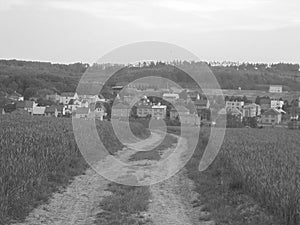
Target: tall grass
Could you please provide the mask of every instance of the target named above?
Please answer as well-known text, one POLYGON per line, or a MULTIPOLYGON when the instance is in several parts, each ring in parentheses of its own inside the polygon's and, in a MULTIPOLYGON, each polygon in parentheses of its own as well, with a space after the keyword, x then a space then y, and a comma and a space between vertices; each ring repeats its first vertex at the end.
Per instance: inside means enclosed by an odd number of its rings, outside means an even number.
MULTIPOLYGON (((11 219, 18 220, 24 218, 32 208, 48 199, 50 195, 60 187, 66 185, 70 182, 71 178, 83 172, 87 168, 87 164, 83 158, 78 148, 73 134, 72 123, 70 119, 56 118, 36 117, 12 115, 0 116, 0 224, 7 224, 11 219)), ((123 145, 115 138, 110 122, 99 122, 97 125, 98 133, 105 145, 114 152, 118 150, 122 149, 123 145)), ((139 124, 134 124, 131 129, 137 134, 144 134, 143 126, 139 124)))
POLYGON ((280 129, 264 129, 260 130, 254 129, 231 129, 227 131, 225 140, 221 153, 227 161, 240 176, 240 178, 244 183, 244 188, 251 193, 275 215, 279 216, 284 220, 286 225, 295 225, 300 224, 300 138, 300 131, 280 129))

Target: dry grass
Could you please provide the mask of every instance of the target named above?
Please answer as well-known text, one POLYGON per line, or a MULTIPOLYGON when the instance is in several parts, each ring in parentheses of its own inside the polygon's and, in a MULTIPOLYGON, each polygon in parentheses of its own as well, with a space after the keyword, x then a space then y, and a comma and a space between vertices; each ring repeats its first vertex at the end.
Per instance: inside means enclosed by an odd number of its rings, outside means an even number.
POLYGON ((263 130, 250 129, 236 130, 232 129, 227 131, 227 136, 224 143, 222 153, 234 170, 240 174, 240 178, 244 184, 244 188, 251 193, 275 215, 277 215, 284 220, 285 224, 290 225, 300 224, 300 172, 299 168, 300 162, 300 154, 299 150, 300 142, 299 138, 300 134, 299 131, 280 129, 261 129, 263 130))
POLYGON ((299 224, 300 195, 299 186, 300 179, 299 172, 300 155, 299 148, 299 131, 295 131, 283 129, 227 129, 225 139, 220 152, 214 163, 205 171, 199 174, 198 166, 207 142, 207 133, 202 133, 198 144, 198 148, 187 166, 189 173, 189 177, 194 180, 197 187, 196 191, 201 194, 201 199, 213 213, 214 217, 219 224, 248 224, 254 225, 277 224, 294 225, 299 224))
MULTIPOLYGON (((83 173, 88 166, 81 154, 76 144, 72 128, 72 123, 70 119, 57 118, 35 117, 16 115, 5 115, 0 117, 0 220, 0 224, 7 224, 12 220, 18 220, 23 219, 30 210, 37 205, 46 202, 53 192, 58 191, 59 187, 63 187, 67 185, 73 177, 83 173)), ((122 149, 123 145, 119 142, 113 134, 110 122, 100 122, 97 126, 99 135, 107 148, 113 152, 122 149)), ((139 124, 133 124, 132 129, 136 134, 145 133, 143 126, 139 124)))

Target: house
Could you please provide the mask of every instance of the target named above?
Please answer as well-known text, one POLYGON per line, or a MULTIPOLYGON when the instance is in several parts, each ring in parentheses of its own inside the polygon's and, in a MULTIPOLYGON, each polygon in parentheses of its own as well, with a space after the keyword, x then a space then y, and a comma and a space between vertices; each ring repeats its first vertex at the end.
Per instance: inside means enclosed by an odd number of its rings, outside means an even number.
POLYGON ((59 103, 61 103, 65 105, 67 105, 70 101, 72 99, 78 99, 78 97, 77 93, 69 92, 63 92, 62 94, 61 92, 59 103))
POLYGON ((24 101, 24 97, 20 94, 18 92, 14 91, 14 93, 10 94, 8 97, 8 99, 15 101, 24 101))
POLYGON ((89 106, 90 110, 90 114, 89 117, 92 118, 99 119, 101 122, 103 119, 105 115, 106 117, 106 109, 102 103, 100 102, 96 102, 98 103, 91 103, 89 106))
POLYGON ((56 107, 54 106, 48 106, 50 107, 46 107, 45 112, 45 116, 50 117, 58 117, 58 111, 56 107))
POLYGON ((244 101, 226 101, 225 104, 226 104, 226 108, 227 110, 231 110, 235 108, 240 110, 242 109, 244 105, 244 101))
POLYGON ((260 100, 259 105, 261 106, 261 110, 267 110, 271 108, 271 100, 268 98, 263 98, 261 99, 260 100))
POLYGON ((85 107, 85 108, 89 107, 89 102, 85 99, 80 102, 80 107, 85 107))
POLYGON ((34 101, 30 101, 26 100, 24 101, 20 101, 16 103, 16 109, 23 109, 29 113, 30 114, 32 114, 33 110, 33 108, 37 106, 37 105, 34 101))
POLYGON ((208 109, 210 108, 210 104, 208 99, 198 99, 194 101, 195 108, 198 110, 201 109, 208 109))
POLYGON ((45 114, 46 107, 34 106, 36 107, 33 107, 32 115, 40 116, 44 116, 45 114))
POLYGON ((280 85, 270 85, 269 90, 270 93, 282 93, 283 91, 283 87, 280 85))
POLYGON ((75 114, 75 118, 89 118, 90 110, 90 108, 82 107, 80 107, 76 109, 75 114))
POLYGON ((167 107, 168 106, 159 104, 157 105, 153 105, 152 108, 152 118, 157 119, 165 119, 166 117, 166 111, 167 107))
POLYGON ((165 101, 172 103, 172 102, 176 102, 179 98, 179 94, 171 93, 164 93, 162 97, 165 101))
POLYGON ((67 107, 68 110, 69 108, 69 111, 74 112, 72 111, 76 111, 77 108, 81 107, 81 102, 77 99, 71 99, 68 104, 67 107))
POLYGON ((140 117, 146 117, 150 115, 152 115, 152 105, 146 104, 140 104, 138 105, 137 106, 137 116, 140 117))
POLYGON ((122 103, 118 103, 114 105, 113 104, 111 115, 112 118, 129 118, 131 110, 129 106, 122 103))
POLYGON ((270 107, 273 108, 278 109, 282 109, 283 105, 284 105, 284 101, 283 100, 279 100, 273 99, 272 98, 270 107))
POLYGON ((261 119, 261 123, 264 124, 271 124, 273 125, 281 123, 282 119, 282 114, 276 109, 272 108, 268 110, 262 114, 261 119))
POLYGON ((262 115, 261 114, 261 106, 254 103, 246 105, 245 105, 242 111, 243 113, 243 117, 248 117, 246 118, 252 117, 250 118, 255 117, 262 115))
POLYGON ((180 118, 184 116, 190 115, 190 110, 183 106, 179 105, 180 106, 176 106, 176 108, 172 108, 170 111, 170 119, 173 120, 174 120, 180 117, 180 118))

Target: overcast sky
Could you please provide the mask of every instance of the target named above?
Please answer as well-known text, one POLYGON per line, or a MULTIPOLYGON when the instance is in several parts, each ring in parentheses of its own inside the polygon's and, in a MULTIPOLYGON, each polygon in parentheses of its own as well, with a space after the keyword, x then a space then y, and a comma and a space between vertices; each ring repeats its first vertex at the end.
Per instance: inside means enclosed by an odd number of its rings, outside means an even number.
POLYGON ((134 42, 145 41, 163 41, 178 45, 196 54, 202 60, 266 62, 295 62, 300 63, 300 0, 294 0, 158 0, 0 0, 0 59, 17 59, 47 61, 64 63, 81 62, 92 63, 109 51, 117 47, 134 42))

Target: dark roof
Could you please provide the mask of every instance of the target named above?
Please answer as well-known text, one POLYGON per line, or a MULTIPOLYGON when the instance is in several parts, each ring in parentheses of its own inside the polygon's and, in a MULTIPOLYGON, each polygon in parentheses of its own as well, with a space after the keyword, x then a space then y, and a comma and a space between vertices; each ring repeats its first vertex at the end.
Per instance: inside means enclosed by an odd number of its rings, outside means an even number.
POLYGON ((266 116, 269 115, 280 115, 281 113, 277 110, 272 108, 268 110, 264 113, 262 114, 266 116))
POLYGON ((24 109, 25 107, 25 102, 23 101, 19 102, 16 103, 16 108, 19 109, 24 109))
POLYGON ((68 104, 71 105, 75 104, 74 103, 74 99, 71 99, 68 104))
POLYGON ((46 107, 45 112, 46 113, 55 113, 56 109, 57 110, 55 106, 48 106, 50 107, 46 107))

